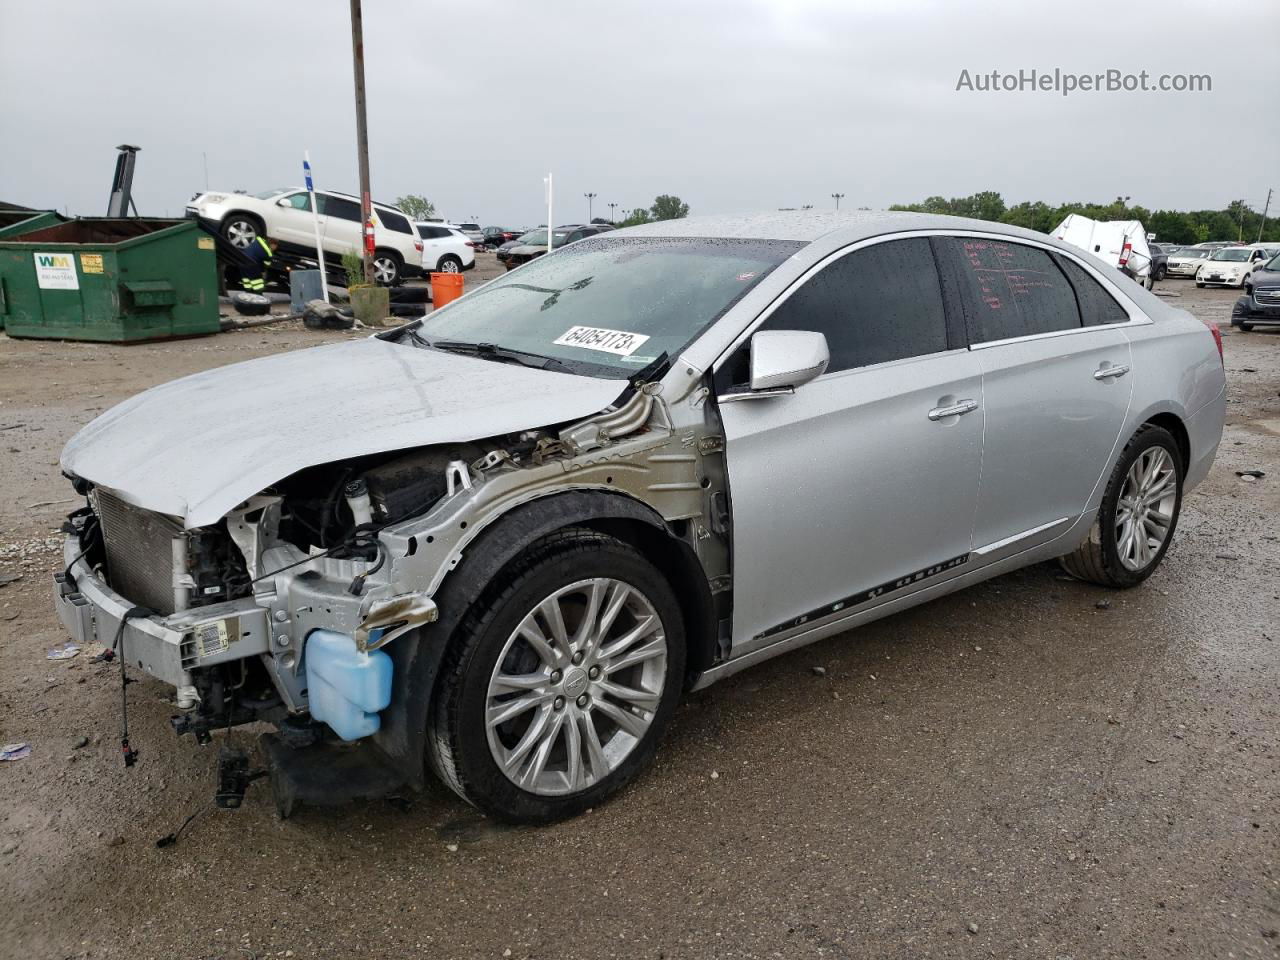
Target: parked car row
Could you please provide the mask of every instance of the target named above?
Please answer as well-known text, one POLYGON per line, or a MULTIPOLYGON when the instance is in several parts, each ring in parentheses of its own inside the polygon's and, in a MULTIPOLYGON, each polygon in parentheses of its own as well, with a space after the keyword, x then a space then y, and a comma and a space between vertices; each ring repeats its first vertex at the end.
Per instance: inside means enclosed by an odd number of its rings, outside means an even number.
POLYGON ((1201 261, 1195 274, 1196 287, 1216 286, 1244 288, 1248 285, 1252 273, 1280 253, 1280 246, 1253 244, 1222 247, 1213 251, 1209 256, 1201 261))

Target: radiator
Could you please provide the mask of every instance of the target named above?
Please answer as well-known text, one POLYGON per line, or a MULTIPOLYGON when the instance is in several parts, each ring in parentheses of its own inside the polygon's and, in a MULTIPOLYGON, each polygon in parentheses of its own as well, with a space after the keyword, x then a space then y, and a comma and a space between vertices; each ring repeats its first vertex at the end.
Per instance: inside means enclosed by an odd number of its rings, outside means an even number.
POLYGON ((96 488, 92 494, 95 511, 101 522, 105 543, 107 579, 112 589, 133 604, 147 607, 161 614, 174 613, 173 586, 174 569, 172 540, 182 534, 181 525, 172 518, 133 506, 102 490, 96 488))

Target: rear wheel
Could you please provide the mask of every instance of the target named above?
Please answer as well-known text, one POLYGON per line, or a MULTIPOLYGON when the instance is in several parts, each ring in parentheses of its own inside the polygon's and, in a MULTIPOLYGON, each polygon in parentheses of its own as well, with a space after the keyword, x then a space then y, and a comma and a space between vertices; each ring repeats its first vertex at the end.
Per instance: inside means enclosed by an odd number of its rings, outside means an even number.
POLYGON ((1180 511, 1183 481, 1181 455, 1175 440, 1168 431, 1153 425, 1145 425, 1130 440, 1113 470, 1096 519, 1087 539, 1072 553, 1059 559, 1063 569, 1077 578, 1102 585, 1120 588, 1132 587, 1146 579, 1161 561, 1172 539, 1180 511))
POLYGON ((437 272, 446 273, 456 273, 461 272, 462 266, 462 261, 454 255, 445 255, 439 260, 438 265, 437 272))
POLYGON ((576 815, 620 789, 651 761, 678 698, 684 671, 685 647, 680 609, 668 582, 642 555, 621 540, 576 528, 553 536, 534 546, 498 579, 498 585, 468 614, 446 657, 428 737, 429 762, 456 793, 488 814, 514 822, 545 822, 576 815))
POLYGON ((1242 332, 1250 332, 1253 328, 1253 324, 1241 322, 1236 325, 1242 332))
POLYGON ((391 251, 379 250, 374 254, 373 265, 374 280, 377 284, 385 286, 393 286, 400 282, 402 271, 402 264, 398 255, 391 251))

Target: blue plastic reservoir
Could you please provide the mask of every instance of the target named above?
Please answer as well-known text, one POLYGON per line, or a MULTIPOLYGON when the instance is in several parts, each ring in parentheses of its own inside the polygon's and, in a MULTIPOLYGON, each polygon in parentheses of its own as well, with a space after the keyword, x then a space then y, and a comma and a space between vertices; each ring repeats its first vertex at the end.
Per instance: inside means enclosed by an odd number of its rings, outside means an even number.
POLYGON ((310 711, 313 717, 328 724, 342 740, 352 741, 371 735, 379 729, 380 719, 378 713, 390 704, 393 663, 385 652, 360 653, 352 637, 333 631, 320 629, 310 633, 306 640, 304 658, 310 711))

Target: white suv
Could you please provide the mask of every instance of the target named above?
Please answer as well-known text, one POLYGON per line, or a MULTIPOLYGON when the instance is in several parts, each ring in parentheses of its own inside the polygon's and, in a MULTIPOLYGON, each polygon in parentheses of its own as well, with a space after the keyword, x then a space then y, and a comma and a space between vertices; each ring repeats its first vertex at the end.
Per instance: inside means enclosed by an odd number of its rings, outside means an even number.
POLYGON ((415 225, 423 246, 422 259, 422 268, 425 273, 435 272, 454 273, 472 269, 475 264, 475 243, 467 238, 456 226, 433 222, 417 222, 415 225))
MULTIPOLYGON (((278 188, 256 194, 226 193, 199 193, 186 207, 187 216, 195 218, 239 249, 249 248, 261 234, 278 241, 284 255, 315 261, 315 228, 309 194, 304 188, 278 188)), ((374 261, 375 280, 383 285, 393 285, 406 278, 420 275, 422 244, 408 216, 393 207, 376 203, 373 207, 376 247, 374 261)), ((341 270, 341 255, 363 249, 360 199, 346 194, 316 191, 320 231, 329 270, 341 270)))

